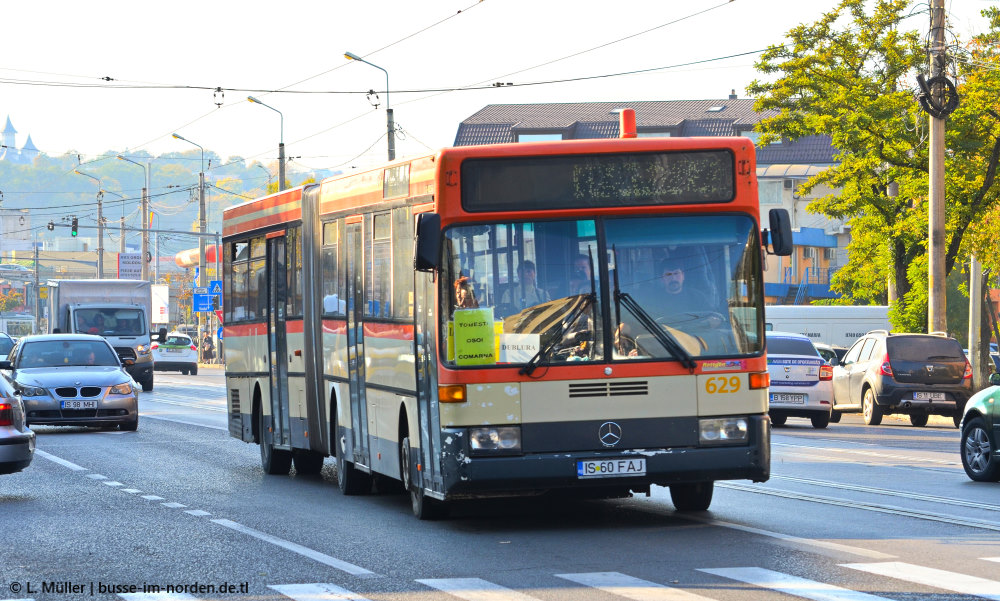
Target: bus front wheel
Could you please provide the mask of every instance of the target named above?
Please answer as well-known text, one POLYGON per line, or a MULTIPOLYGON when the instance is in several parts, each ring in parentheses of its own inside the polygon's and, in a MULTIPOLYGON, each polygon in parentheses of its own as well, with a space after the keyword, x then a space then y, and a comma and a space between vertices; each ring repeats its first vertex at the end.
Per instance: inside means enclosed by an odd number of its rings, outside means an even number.
POLYGON ((669 485, 672 502, 678 511, 704 511, 708 509, 712 500, 714 489, 714 481, 688 483, 669 485))
POLYGON ((424 493, 423 489, 416 483, 412 481, 411 473, 411 453, 409 437, 405 437, 401 440, 399 450, 401 474, 404 488, 410 495, 412 512, 420 520, 432 520, 441 518, 446 516, 448 512, 448 507, 444 502, 429 498, 424 493))

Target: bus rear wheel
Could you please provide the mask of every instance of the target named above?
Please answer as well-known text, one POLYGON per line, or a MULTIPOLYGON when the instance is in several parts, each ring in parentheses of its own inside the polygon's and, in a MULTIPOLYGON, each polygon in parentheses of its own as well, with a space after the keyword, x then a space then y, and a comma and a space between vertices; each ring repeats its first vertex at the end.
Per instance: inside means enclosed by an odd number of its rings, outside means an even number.
POLYGON ((372 482, 370 474, 357 470, 352 462, 346 460, 344 447, 341 443, 337 418, 335 416, 334 427, 334 438, 338 487, 344 496, 353 496, 367 494, 371 489, 372 482))
POLYGON ((412 511, 418 520, 432 520, 445 517, 449 511, 446 503, 427 497, 421 487, 412 481, 411 474, 411 454, 409 437, 404 437, 400 443, 399 451, 401 476, 405 490, 409 491, 412 511))
POLYGON ((274 448, 271 443, 265 441, 265 435, 268 426, 262 409, 259 414, 259 443, 262 467, 265 473, 272 475, 287 475, 290 471, 292 460, 292 455, 290 451, 274 448))
POLYGON ((714 481, 687 483, 670 485, 670 492, 672 501, 676 509, 683 512, 690 511, 704 511, 708 509, 712 500, 714 489, 714 481))

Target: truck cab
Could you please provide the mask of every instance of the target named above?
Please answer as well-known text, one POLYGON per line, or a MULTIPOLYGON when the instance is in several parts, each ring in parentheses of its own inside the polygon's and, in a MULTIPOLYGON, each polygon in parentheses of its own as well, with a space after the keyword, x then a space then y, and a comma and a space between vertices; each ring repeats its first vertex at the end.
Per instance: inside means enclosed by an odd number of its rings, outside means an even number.
POLYGON ((163 327, 155 336, 151 330, 151 292, 149 282, 138 280, 106 280, 58 280, 49 282, 50 296, 51 333, 61 332, 101 335, 112 345, 129 374, 147 392, 153 389, 153 361, 151 346, 153 340, 165 337, 166 331, 163 327))

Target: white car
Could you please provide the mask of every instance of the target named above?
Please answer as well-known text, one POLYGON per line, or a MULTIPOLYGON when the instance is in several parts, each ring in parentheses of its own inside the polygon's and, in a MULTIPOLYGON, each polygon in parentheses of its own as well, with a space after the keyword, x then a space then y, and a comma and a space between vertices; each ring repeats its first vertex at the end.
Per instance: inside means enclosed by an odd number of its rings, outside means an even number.
POLYGON ((800 334, 770 331, 766 333, 768 370, 770 378, 769 401, 769 415, 774 426, 784 426, 788 417, 805 417, 810 419, 814 428, 826 428, 830 422, 833 396, 833 367, 825 362, 810 339, 800 334))
POLYGON ((179 371, 183 374, 196 375, 198 370, 198 351, 190 336, 177 332, 168 333, 163 342, 153 342, 151 346, 155 371, 179 371))

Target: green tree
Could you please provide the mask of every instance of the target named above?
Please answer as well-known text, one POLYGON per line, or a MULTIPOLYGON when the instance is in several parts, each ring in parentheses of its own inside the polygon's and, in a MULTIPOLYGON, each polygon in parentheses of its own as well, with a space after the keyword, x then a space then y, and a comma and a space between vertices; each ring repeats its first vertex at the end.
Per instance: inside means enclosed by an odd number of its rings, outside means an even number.
MULTIPOLYGON (((792 28, 784 45, 769 47, 757 64, 759 70, 774 80, 753 82, 748 91, 758 97, 756 109, 775 113, 761 122, 762 143, 825 133, 831 137, 839 163, 803 184, 804 192, 822 183, 840 191, 812 202, 808 210, 848 220, 852 228, 849 263, 832 278, 832 286, 844 295, 861 302, 885 302, 888 281, 894 282, 898 297, 890 315, 896 328, 924 332, 927 322, 927 173, 928 169, 927 118, 915 100, 911 82, 926 68, 921 33, 901 30, 902 21, 909 16, 909 0, 845 0, 815 23, 792 28)), ((946 124, 949 155, 946 160, 947 235, 946 274, 969 253, 962 243, 966 232, 997 203, 993 174, 1000 151, 997 122, 983 117, 990 98, 996 99, 1000 79, 994 72, 970 62, 963 73, 963 103, 946 124)), ((998 28, 993 18, 991 32, 998 28)))

